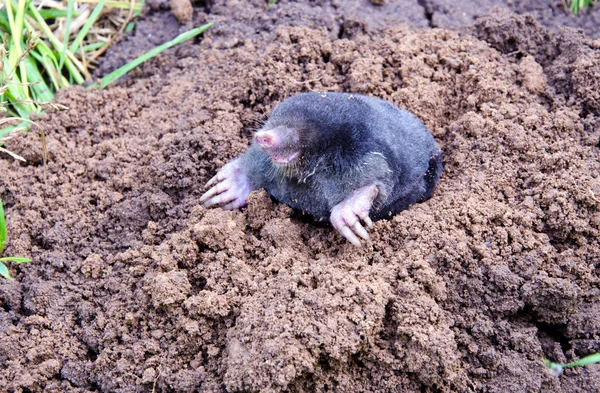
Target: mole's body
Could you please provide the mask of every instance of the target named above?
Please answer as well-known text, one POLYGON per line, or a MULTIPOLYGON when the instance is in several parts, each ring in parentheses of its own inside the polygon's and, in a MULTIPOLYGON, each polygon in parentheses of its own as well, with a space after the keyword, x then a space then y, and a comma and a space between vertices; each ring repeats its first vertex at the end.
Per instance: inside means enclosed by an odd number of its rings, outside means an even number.
POLYGON ((208 184, 215 185, 200 198, 207 205, 224 204, 224 208, 231 209, 243 206, 251 190, 265 188, 276 200, 308 213, 319 219, 329 219, 334 227, 355 245, 360 244, 357 235, 366 239, 368 235, 360 221, 372 226, 371 217, 375 220, 392 216, 414 203, 424 201, 431 196, 442 171, 441 152, 422 122, 409 112, 398 108, 384 101, 356 94, 338 93, 304 93, 289 98, 276 107, 268 121, 255 135, 252 146, 241 156, 223 167, 208 184))

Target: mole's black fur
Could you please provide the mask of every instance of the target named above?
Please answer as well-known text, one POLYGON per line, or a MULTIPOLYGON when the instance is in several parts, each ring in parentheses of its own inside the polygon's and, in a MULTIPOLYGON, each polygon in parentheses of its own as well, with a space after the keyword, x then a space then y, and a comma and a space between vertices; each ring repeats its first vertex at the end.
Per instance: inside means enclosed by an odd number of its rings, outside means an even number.
POLYGON ((375 184, 379 191, 369 214, 373 220, 390 217, 414 204, 430 198, 442 172, 441 152, 431 135, 420 120, 410 113, 382 100, 361 95, 344 93, 303 93, 287 99, 276 108, 262 129, 267 130, 282 126, 298 131, 302 157, 293 167, 279 168, 255 142, 241 158, 254 189, 264 188, 276 199, 294 208, 311 214, 318 219, 329 219, 333 207, 345 199, 357 188, 375 184))

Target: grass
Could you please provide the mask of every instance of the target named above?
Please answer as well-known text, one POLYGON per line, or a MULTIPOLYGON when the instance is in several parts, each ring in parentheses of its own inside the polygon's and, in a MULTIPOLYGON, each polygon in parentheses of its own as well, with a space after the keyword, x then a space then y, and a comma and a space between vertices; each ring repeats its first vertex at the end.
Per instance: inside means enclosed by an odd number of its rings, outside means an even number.
POLYGON ((102 78, 97 82, 89 86, 89 89, 101 87, 105 87, 106 86, 141 64, 165 50, 173 46, 190 39, 200 34, 212 26, 215 22, 210 22, 200 27, 193 29, 181 34, 172 40, 161 45, 155 48, 125 65, 102 78))
POLYGON ((592 0, 571 0, 570 5, 569 3, 569 8, 573 13, 574 15, 578 15, 579 11, 583 8, 588 8, 594 5, 596 1, 592 0))
POLYGON ((549 367, 551 374, 555 376, 559 376, 563 371, 566 367, 567 368, 590 365, 593 364, 600 363, 600 353, 596 353, 585 357, 573 362, 565 364, 555 363, 548 360, 544 358, 544 363, 549 367))
MULTIPOLYGON (((52 0, 3 0, 0 4, 0 47, 1 51, 0 88, 0 105, 6 109, 5 116, 27 119, 34 113, 40 113, 53 99, 57 90, 74 84, 83 84, 98 63, 97 59, 130 24, 131 20, 142 11, 143 1, 73 0, 56 1, 52 0)), ((0 130, 0 137, 13 131, 14 126, 0 130)), ((28 123, 20 123, 20 127, 27 127, 28 123)))
MULTIPOLYGON (((32 262, 29 258, 14 257, 2 257, 0 260, 0 275, 7 279, 12 280, 12 278, 6 265, 5 266, 5 262, 24 263, 32 262)), ((5 217, 2 202, 0 199, 0 255, 2 255, 7 241, 7 235, 5 217)))
MULTIPOLYGON (((53 0, 4 0, 0 4, 0 105, 5 113, 0 115, 14 119, 24 119, 19 124, 10 126, 0 123, 0 138, 10 135, 17 129, 28 129, 30 116, 41 111, 48 106, 55 106, 50 103, 59 89, 75 84, 82 84, 91 78, 90 73, 98 64, 98 59, 121 33, 132 30, 132 21, 141 11, 145 0, 64 0, 60 2, 53 0)), ((201 33, 210 27, 212 22, 187 32, 143 55, 93 84, 90 88, 105 87, 145 61, 163 51, 201 33)))

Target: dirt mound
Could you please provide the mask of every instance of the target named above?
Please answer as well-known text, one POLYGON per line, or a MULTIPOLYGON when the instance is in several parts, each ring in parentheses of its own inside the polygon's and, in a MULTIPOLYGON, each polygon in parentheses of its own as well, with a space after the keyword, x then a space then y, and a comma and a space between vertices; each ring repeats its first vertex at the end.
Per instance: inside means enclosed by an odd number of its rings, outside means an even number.
POLYGON ((187 44, 173 55, 147 63, 140 74, 149 76, 99 93, 75 88, 59 94, 59 102, 71 109, 49 113, 42 122, 48 135, 49 163, 43 167, 39 137, 33 133, 13 141, 9 148, 28 159, 28 164, 0 160, 0 195, 5 202, 11 239, 7 254, 32 256, 35 263, 13 267, 17 280, 0 282, 0 363, 5 365, 0 390, 11 392, 141 392, 248 391, 565 392, 600 390, 598 368, 568 370, 560 377, 550 376, 540 358, 564 361, 599 351, 598 262, 600 258, 600 168, 597 45, 570 31, 553 34, 526 18, 499 12, 479 20, 469 34, 395 26, 375 34, 358 30, 348 39, 335 38, 325 29, 280 26, 268 39, 241 39, 231 47, 209 32, 198 45, 187 44), (433 198, 375 226, 370 243, 357 250, 331 229, 314 225, 261 192, 254 192, 247 208, 233 212, 199 207, 197 201, 205 183, 223 164, 246 148, 253 128, 284 98, 298 92, 326 90, 364 93, 387 99, 420 115, 443 148, 445 169, 433 198))
MULTIPOLYGON (((324 0, 278 1, 274 7, 267 8, 264 0, 215 0, 195 2, 194 15, 184 14, 185 18, 193 18, 185 25, 181 25, 175 16, 181 17, 181 7, 176 0, 173 4, 168 0, 148 0, 142 17, 137 23, 134 31, 108 50, 108 54, 96 72, 96 76, 100 77, 130 61, 160 44, 169 40, 193 26, 199 26, 210 21, 216 22, 210 32, 214 48, 230 48, 242 45, 248 39, 261 42, 270 40, 270 35, 280 26, 306 27, 325 30, 331 38, 351 38, 354 34, 385 29, 390 26, 402 25, 423 28, 463 29, 494 9, 507 10, 528 16, 528 21, 535 21, 553 30, 560 30, 567 26, 580 29, 591 39, 600 39, 600 6, 581 10, 577 17, 566 8, 564 0, 541 1, 531 0, 463 0, 459 2, 451 0, 324 0)), ((519 40, 533 39, 530 35, 521 33, 519 40)), ((180 52, 186 50, 179 46, 174 51, 180 52)), ((185 57, 186 53, 181 53, 175 57, 185 57)), ((132 77, 140 77, 138 70, 132 77)))

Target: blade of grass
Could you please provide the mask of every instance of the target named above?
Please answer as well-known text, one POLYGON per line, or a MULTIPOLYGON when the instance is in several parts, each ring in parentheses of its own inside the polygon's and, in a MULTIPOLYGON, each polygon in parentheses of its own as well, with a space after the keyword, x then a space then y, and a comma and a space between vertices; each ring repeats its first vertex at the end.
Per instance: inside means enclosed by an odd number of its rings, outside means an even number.
MULTIPOLYGON (((14 5, 12 0, 7 0, 5 3, 10 31, 10 38, 4 38, 11 43, 7 45, 8 51, 8 58, 0 59, 3 63, 3 83, 7 85, 6 90, 3 95, 12 106, 12 110, 22 117, 29 118, 31 112, 37 111, 37 107, 31 103, 26 66, 23 61, 25 56, 23 49, 24 44, 22 41, 23 37, 22 33, 25 13, 26 0, 19 0, 15 14, 13 8, 14 5)), ((26 49, 31 49, 28 45, 26 49)))
POLYGON ((576 361, 567 364, 565 367, 569 367, 584 366, 593 364, 600 363, 600 353, 596 353, 596 354, 589 355, 576 361))
POLYGON ((92 12, 74 40, 69 47, 69 52, 73 53, 79 48, 80 44, 86 36, 88 32, 91 27, 96 21, 105 5, 108 0, 100 0, 92 12))
MULTIPOLYGON (((67 17, 68 11, 69 10, 51 9, 40 9, 38 11, 42 17, 44 20, 53 19, 63 18, 67 17)), ((74 18, 80 15, 78 12, 73 11, 72 16, 74 18)))
POLYGON ((56 92, 61 87, 66 87, 69 85, 65 78, 58 71, 58 63, 54 53, 42 40, 33 51, 29 52, 38 62, 42 64, 44 69, 48 74, 56 92))
POLYGON ((10 24, 8 16, 8 12, 6 8, 2 8, 4 9, 0 9, 0 27, 4 32, 9 33, 10 31, 10 24))
POLYGON ((15 30, 13 33, 13 37, 17 42, 21 42, 22 38, 23 25, 25 10, 26 0, 19 0, 17 8, 17 13, 15 19, 15 30))
POLYGON ((67 0, 67 13, 65 23, 65 30, 63 40, 63 49, 60 56, 58 68, 60 70, 62 70, 65 61, 66 55, 66 51, 70 38, 70 29, 73 12, 73 0, 67 0))
POLYGON ((12 1, 8 0, 5 4, 9 26, 9 30, 8 32, 11 36, 10 41, 10 45, 7 41, 8 57, 8 61, 4 62, 5 72, 7 76, 14 71, 20 48, 18 46, 15 46, 15 41, 19 40, 20 34, 15 35, 16 30, 15 19, 15 14, 14 16, 12 1), (10 70, 6 69, 7 65, 10 70))
MULTIPOLYGON (((108 7, 124 9, 129 9, 132 7, 131 6, 130 2, 124 1, 110 1, 110 0, 106 2, 106 6, 108 7)), ((141 11, 143 7, 144 2, 138 2, 140 3, 136 3, 133 7, 135 11, 141 11)), ((97 4, 102 0, 79 0, 80 3, 84 3, 97 4)))
POLYGON ((579 8, 579 5, 578 0, 572 0, 569 7, 575 16, 577 16, 579 8))
POLYGON ((555 376, 559 376, 565 368, 584 366, 600 363, 600 353, 595 353, 582 358, 576 361, 564 364, 559 363, 555 363, 547 359, 542 359, 546 365, 550 370, 551 374, 555 376))
POLYGON ((54 95, 49 87, 44 80, 39 70, 39 67, 37 62, 32 56, 28 56, 23 60, 25 67, 27 73, 32 84, 31 84, 30 88, 32 92, 32 100, 39 102, 48 102, 53 100, 54 95))
MULTIPOLYGON (((13 10, 13 6, 12 1, 8 0, 5 4, 6 8, 10 32, 9 30, 10 37, 9 39, 10 43, 7 43, 8 55, 8 61, 4 63, 5 70, 4 71, 7 76, 8 76, 14 72, 17 65, 18 58, 21 52, 20 43, 20 30, 17 30, 16 21, 16 17, 13 10)), ((18 97, 19 95, 16 91, 14 92, 18 97)))
MULTIPOLYGON (((12 33, 12 39, 13 47, 12 49, 16 51, 17 59, 20 75, 20 81, 25 85, 28 83, 27 71, 25 65, 19 61, 23 55, 23 51, 22 47, 23 43, 23 25, 25 12, 26 0, 19 0, 17 7, 17 11, 14 22, 15 29, 12 33)), ((26 87, 24 87, 22 91, 26 98, 30 98, 29 89, 26 87)), ((9 0, 6 3, 10 3, 13 1, 9 0)))
POLYGON ((9 280, 12 280, 12 278, 9 273, 8 268, 2 263, 0 263, 0 275, 4 277, 9 280))
POLYGON ((572 0, 569 4, 569 8, 576 17, 581 10, 581 9, 586 8, 593 6, 595 2, 591 0, 572 0))
MULTIPOLYGON (((140 8, 135 10, 133 14, 133 16, 134 18, 140 15, 144 4, 144 0, 141 0, 140 2, 135 5, 140 5, 140 8)), ((126 27, 124 31, 127 33, 131 32, 135 26, 135 23, 133 22, 129 22, 126 27)))
POLYGON ((199 27, 188 31, 176 37, 176 38, 157 47, 107 75, 95 83, 89 86, 88 89, 99 88, 97 87, 103 88, 146 61, 150 59, 165 50, 171 47, 194 37, 200 34, 212 26, 215 22, 211 22, 199 27))
POLYGON ((6 260, 17 263, 27 263, 31 262, 31 260, 26 258, 0 258, 0 271, 0 275, 9 280, 13 280, 10 274, 6 265, 2 262, 1 263, 2 260, 6 260), (14 260, 17 259, 19 260, 14 260))
POLYGON ((12 34, 12 33, 15 29, 14 22, 14 17, 12 7, 12 2, 9 1, 5 4, 7 16, 7 20, 9 25, 9 30, 8 32, 12 34))
MULTIPOLYGON (((32 3, 29 3, 29 15, 33 17, 39 25, 46 38, 47 38, 58 52, 61 52, 63 48, 63 44, 55 36, 32 3)), ((78 69, 82 72, 86 71, 82 65, 69 50, 66 51, 67 57, 65 63, 69 73, 78 84, 83 84, 84 79, 78 69)), ((35 31, 35 30, 26 20, 26 26, 28 30, 35 31)))
MULTIPOLYGON (((94 51, 106 45, 108 43, 99 41, 91 44, 85 45, 83 47, 83 52, 87 53, 93 51, 94 51)), ((81 49, 76 50, 76 54, 81 54, 81 49)))
POLYGON ((3 257, 5 258, 0 258, 0 262, 6 262, 23 263, 27 263, 31 262, 31 259, 27 258, 19 257, 3 257))

